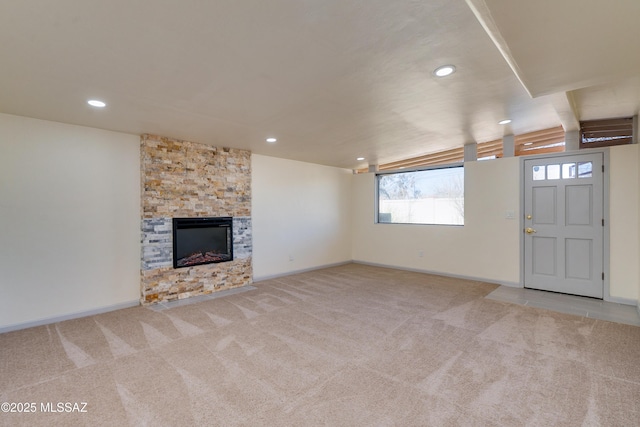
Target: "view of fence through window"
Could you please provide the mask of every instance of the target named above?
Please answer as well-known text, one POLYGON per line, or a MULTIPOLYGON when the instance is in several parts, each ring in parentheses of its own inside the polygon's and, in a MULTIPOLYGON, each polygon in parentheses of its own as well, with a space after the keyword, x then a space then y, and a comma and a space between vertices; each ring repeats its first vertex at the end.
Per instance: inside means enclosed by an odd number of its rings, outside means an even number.
POLYGON ((464 167, 453 167, 378 175, 378 223, 384 223, 459 225, 464 225, 464 167))

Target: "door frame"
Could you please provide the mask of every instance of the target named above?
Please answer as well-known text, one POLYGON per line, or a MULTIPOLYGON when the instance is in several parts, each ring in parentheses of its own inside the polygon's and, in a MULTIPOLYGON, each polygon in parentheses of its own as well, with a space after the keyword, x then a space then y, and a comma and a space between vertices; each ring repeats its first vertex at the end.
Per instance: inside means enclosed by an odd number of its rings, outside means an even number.
POLYGON ((603 269, 605 276, 603 284, 603 301, 614 302, 620 302, 610 298, 610 207, 609 199, 610 171, 610 164, 609 147, 603 148, 584 149, 557 153, 553 153, 524 156, 519 157, 520 210, 519 223, 520 268, 520 287, 525 288, 525 243, 524 234, 525 220, 524 216, 525 206, 525 187, 526 183, 524 178, 525 170, 524 166, 525 160, 549 158, 560 158, 584 154, 590 154, 603 153, 603 164, 605 169, 603 175, 603 215, 605 222, 603 233, 603 269))

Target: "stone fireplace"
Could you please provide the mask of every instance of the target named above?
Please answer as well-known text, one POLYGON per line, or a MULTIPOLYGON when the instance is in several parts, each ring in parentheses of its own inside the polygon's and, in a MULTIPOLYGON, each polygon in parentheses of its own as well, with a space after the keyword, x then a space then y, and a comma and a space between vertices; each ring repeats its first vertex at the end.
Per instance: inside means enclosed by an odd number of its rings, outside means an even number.
POLYGON ((142 248, 141 261, 141 304, 174 300, 250 284, 252 280, 251 207, 251 160, 250 151, 215 147, 203 144, 151 135, 141 135, 142 248), (174 268, 173 257, 173 218, 207 218, 211 217, 230 217, 232 222, 232 260, 178 268, 174 268))

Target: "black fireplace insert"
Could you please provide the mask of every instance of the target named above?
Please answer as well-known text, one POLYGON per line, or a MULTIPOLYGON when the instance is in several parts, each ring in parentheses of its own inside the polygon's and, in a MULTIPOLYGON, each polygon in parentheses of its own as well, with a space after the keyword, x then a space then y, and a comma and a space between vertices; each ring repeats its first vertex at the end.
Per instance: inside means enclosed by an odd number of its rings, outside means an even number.
POLYGON ((233 260, 232 227, 232 217, 211 217, 209 218, 173 218, 173 268, 179 268, 204 264, 224 262, 233 260))

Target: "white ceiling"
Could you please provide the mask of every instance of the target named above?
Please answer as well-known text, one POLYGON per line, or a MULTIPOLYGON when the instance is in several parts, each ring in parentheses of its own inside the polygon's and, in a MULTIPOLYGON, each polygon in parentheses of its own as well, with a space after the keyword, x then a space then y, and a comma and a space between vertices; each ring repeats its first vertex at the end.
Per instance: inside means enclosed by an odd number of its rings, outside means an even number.
POLYGON ((575 127, 577 120, 635 115, 640 109, 640 58, 633 50, 639 39, 640 1, 603 2, 599 0, 268 0, 100 0, 23 0, 0 2, 0 112, 137 134, 148 133, 249 150, 261 154, 347 168, 390 162, 445 149, 556 126, 575 127), (456 74, 439 80, 431 74, 437 66, 449 63, 457 66, 456 74), (85 104, 91 97, 105 100, 109 106, 99 111, 85 104), (512 118, 510 126, 497 125, 498 120, 512 118), (279 138, 275 145, 264 142, 269 135, 279 138), (615 25, 603 28, 598 19, 615 25))

